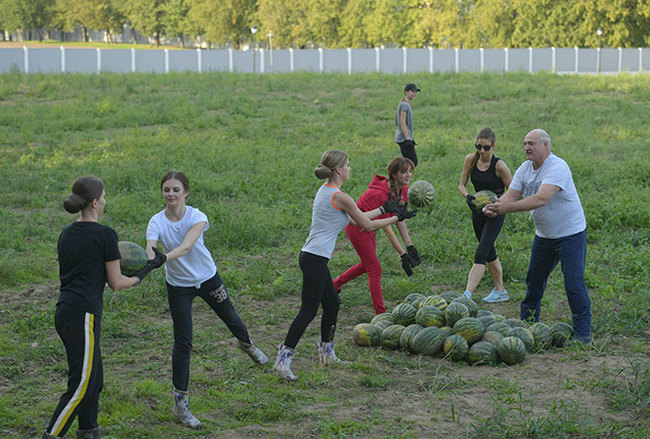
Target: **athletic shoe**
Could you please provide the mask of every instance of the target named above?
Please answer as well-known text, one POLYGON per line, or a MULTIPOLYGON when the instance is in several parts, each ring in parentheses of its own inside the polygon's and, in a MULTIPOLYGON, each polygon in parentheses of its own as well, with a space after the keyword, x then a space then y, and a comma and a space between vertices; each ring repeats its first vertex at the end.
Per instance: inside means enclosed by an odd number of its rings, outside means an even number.
POLYGON ((276 361, 273 368, 281 377, 289 381, 294 381, 298 379, 293 373, 291 369, 291 364, 294 353, 292 349, 282 344, 279 348, 277 356, 276 361))
POLYGON ((258 348, 254 344, 245 342, 238 340, 239 349, 246 353, 253 361, 260 365, 264 365, 268 363, 268 359, 266 355, 258 348))
POLYGON ((317 351, 320 365, 324 365, 337 363, 342 364, 350 364, 350 362, 342 360, 337 357, 335 353, 334 346, 334 342, 319 342, 315 345, 317 346, 317 351))
POLYGON ((191 428, 197 429, 201 427, 201 422, 190 412, 188 402, 189 404, 189 399, 187 393, 175 391, 174 394, 174 406, 173 413, 174 417, 180 421, 184 425, 191 428))
POLYGON ((501 291, 497 291, 494 287, 493 289, 489 295, 483 298, 482 301, 487 303, 491 303, 504 302, 510 300, 507 290, 501 291))
POLYGON ((463 294, 467 297, 467 298, 472 299, 472 293, 470 291, 466 290, 465 290, 463 294))

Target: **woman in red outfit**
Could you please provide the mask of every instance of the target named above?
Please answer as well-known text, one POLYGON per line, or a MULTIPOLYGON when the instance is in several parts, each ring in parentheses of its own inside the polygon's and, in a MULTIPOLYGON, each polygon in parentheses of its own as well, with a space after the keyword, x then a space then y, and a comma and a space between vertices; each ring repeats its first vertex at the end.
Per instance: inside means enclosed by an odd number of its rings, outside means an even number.
MULTIPOLYGON (((345 229, 347 235, 360 258, 360 263, 351 267, 334 280, 334 285, 337 290, 353 279, 365 273, 368 274, 369 287, 374 309, 377 314, 386 312, 383 302, 381 283, 382 268, 376 253, 376 233, 363 230, 360 226, 350 223, 345 229)), ((366 212, 377 208, 385 203, 389 197, 393 200, 407 202, 408 184, 415 166, 409 158, 397 157, 392 160, 388 167, 388 178, 376 174, 364 194, 357 200, 357 205, 361 211, 366 212)), ((420 257, 410 238, 406 224, 404 221, 396 223, 400 235, 406 247, 406 252, 400 244, 391 226, 386 226, 384 230, 389 240, 400 256, 402 261, 402 266, 408 276, 412 276, 412 268, 420 263, 420 257)), ((395 214, 387 213, 377 218, 383 218, 395 214)))

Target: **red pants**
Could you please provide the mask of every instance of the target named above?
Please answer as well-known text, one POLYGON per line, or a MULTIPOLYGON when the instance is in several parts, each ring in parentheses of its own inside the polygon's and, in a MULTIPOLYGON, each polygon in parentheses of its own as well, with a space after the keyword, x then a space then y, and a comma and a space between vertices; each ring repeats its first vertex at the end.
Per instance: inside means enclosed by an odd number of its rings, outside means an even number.
POLYGON ((333 281, 334 285, 337 290, 353 279, 365 273, 368 273, 368 281, 374 309, 377 314, 386 312, 383 302, 381 283, 382 268, 377 256, 376 247, 376 233, 364 231, 361 227, 353 225, 348 225, 345 229, 347 235, 360 258, 360 263, 351 267, 333 281))

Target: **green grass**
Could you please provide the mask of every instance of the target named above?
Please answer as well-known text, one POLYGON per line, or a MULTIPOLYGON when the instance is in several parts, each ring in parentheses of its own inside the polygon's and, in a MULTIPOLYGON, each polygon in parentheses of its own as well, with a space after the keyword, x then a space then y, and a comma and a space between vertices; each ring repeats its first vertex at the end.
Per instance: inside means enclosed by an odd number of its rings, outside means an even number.
MULTIPOLYGON (((424 260, 412 278, 405 277, 393 248, 379 235, 378 252, 384 268, 384 300, 390 309, 410 293, 463 289, 475 247, 469 212, 457 189, 463 156, 472 151, 476 132, 487 124, 497 131, 497 153, 514 171, 523 160, 522 140, 528 130, 539 127, 551 132, 554 152, 569 163, 586 213, 588 225, 587 283, 591 292, 595 346, 590 350, 571 348, 531 356, 523 367, 474 367, 390 351, 354 347, 350 329, 373 316, 365 277, 345 286, 336 340, 338 356, 355 361, 350 367, 319 368, 313 348, 320 329, 317 317, 299 344, 295 369, 300 381, 287 385, 266 368, 255 367, 238 351, 225 325, 199 300, 195 306, 195 338, 191 382, 191 407, 207 428, 193 433, 171 419, 170 357, 172 334, 162 272, 155 272, 138 288, 105 295, 102 344, 106 385, 100 401, 100 423, 111 438, 188 437, 405 437, 607 437, 641 438, 650 435, 649 293, 650 275, 650 159, 648 155, 650 84, 649 75, 590 76, 454 74, 400 76, 293 74, 289 75, 179 74, 24 75, 15 73, 0 75, 0 170, 4 176, 0 200, 0 435, 11 438, 37 437, 65 386, 65 353, 52 324, 57 282, 56 240, 61 229, 75 219, 61 208, 74 177, 96 173, 106 182, 107 207, 101 222, 114 227, 121 239, 143 243, 147 220, 163 207, 158 179, 170 168, 185 170, 192 185, 189 203, 207 214, 212 225, 205 237, 235 304, 256 342, 271 355, 298 310, 301 277, 296 258, 309 230, 312 198, 320 183, 312 172, 326 148, 341 148, 350 154, 353 175, 343 188, 355 198, 362 194, 373 174, 382 173, 399 148, 393 143, 394 113, 405 82, 416 82, 423 91, 413 104, 420 162, 413 178, 431 181, 437 190, 433 207, 408 222, 411 235, 424 260)), ((508 318, 518 315, 534 229, 528 214, 509 214, 497 244, 512 302, 492 306, 508 318)), ((550 277, 541 315, 545 322, 571 321, 559 266, 550 277)), ((329 268, 335 276, 359 259, 342 233, 329 268)), ((487 276, 479 287, 479 296, 492 289, 487 276)))

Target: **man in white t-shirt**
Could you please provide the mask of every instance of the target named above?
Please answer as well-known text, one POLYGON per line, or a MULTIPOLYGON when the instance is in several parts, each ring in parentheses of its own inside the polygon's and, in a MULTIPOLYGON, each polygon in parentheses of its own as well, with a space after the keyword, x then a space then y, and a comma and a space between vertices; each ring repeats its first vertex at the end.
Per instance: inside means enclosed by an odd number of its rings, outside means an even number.
POLYGON ((574 338, 585 344, 591 344, 591 321, 590 298, 584 279, 586 252, 586 221, 579 197, 573 181, 570 169, 565 161, 551 153, 551 139, 547 132, 541 129, 534 129, 527 134, 524 141, 524 149, 527 160, 517 169, 507 192, 493 204, 488 204, 484 209, 484 213, 490 217, 512 212, 530 211, 535 224, 535 233, 526 281, 527 293, 520 307, 520 318, 524 320, 531 319, 539 321, 542 298, 548 277, 557 264, 561 262, 566 292, 573 319, 574 338))

